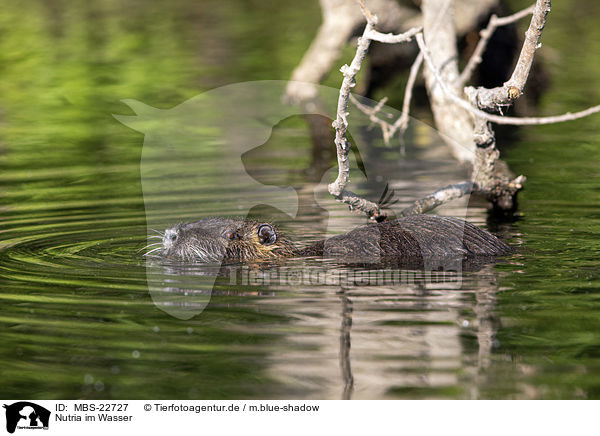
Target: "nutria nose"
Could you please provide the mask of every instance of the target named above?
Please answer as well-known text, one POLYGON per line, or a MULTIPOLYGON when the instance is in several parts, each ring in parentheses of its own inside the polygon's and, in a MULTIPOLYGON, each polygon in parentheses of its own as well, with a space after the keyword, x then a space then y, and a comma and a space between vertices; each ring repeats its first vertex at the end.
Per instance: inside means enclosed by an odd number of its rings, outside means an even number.
POLYGON ((172 229, 167 229, 164 236, 162 240, 163 246, 167 249, 171 248, 174 243, 177 239, 178 236, 176 231, 172 229))

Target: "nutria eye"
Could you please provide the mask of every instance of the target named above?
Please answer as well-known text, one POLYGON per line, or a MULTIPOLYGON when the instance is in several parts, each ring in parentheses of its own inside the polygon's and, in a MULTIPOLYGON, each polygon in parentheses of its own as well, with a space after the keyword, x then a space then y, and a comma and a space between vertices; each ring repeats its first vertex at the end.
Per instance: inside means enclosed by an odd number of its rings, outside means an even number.
POLYGON ((231 240, 239 239, 238 238, 238 234, 233 231, 227 231, 223 233, 224 238, 231 240))
POLYGON ((173 233, 170 237, 171 241, 174 241, 172 242, 176 241, 177 237, 177 234, 173 233))
POLYGON ((260 243, 264 245, 270 245, 274 244, 277 240, 277 236, 275 231, 271 225, 267 224, 263 224, 258 227, 257 233, 260 243))

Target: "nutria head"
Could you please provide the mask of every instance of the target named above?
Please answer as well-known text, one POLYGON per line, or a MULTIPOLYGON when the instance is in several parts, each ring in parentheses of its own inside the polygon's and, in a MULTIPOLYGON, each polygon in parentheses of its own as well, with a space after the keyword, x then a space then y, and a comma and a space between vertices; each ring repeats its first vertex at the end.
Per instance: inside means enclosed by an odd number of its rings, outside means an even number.
POLYGON ((195 260, 203 262, 219 262, 223 260, 265 260, 272 259, 293 254, 293 247, 290 241, 276 231, 273 225, 249 220, 221 218, 209 218, 190 223, 180 223, 166 230, 162 239, 162 255, 166 257, 185 260, 195 260))

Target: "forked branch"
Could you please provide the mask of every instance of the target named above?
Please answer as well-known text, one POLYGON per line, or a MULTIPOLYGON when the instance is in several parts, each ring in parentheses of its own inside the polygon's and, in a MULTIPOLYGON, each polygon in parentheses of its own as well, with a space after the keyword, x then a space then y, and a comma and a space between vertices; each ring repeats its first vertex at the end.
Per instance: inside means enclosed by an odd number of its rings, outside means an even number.
POLYGON ((350 166, 349 161, 350 144, 347 137, 348 121, 347 121, 350 92, 355 85, 355 79, 368 50, 371 40, 389 40, 395 42, 407 42, 422 29, 413 28, 404 33, 398 35, 384 34, 376 31, 377 17, 368 10, 362 0, 359 0, 362 11, 367 21, 364 31, 358 42, 356 53, 350 65, 344 65, 340 70, 343 75, 343 79, 339 94, 336 119, 332 124, 336 132, 335 143, 337 152, 338 170, 338 175, 335 181, 328 186, 328 190, 335 198, 348 204, 353 208, 359 209, 374 219, 382 219, 382 214, 378 205, 370 201, 361 198, 352 192, 345 189, 349 181, 350 166))

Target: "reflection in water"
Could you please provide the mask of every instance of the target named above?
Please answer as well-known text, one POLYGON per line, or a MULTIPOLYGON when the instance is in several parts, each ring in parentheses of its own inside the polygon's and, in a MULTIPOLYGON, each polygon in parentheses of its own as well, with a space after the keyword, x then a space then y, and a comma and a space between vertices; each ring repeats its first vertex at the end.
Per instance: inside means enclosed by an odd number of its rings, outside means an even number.
POLYGON ((342 310, 341 314, 342 320, 340 331, 340 349, 339 353, 341 374, 342 375, 343 387, 342 399, 350 399, 351 397, 354 386, 354 378, 352 374, 351 363, 350 359, 351 339, 350 335, 352 323, 352 302, 341 291, 340 295, 342 310))
POLYGON ((300 397, 358 399, 406 396, 480 398, 479 387, 488 366, 498 325, 494 312, 498 278, 491 264, 475 272, 462 272, 462 287, 456 287, 457 277, 416 270, 347 268, 328 260, 310 259, 294 259, 284 266, 211 265, 151 264, 153 272, 149 277, 162 278, 163 289, 150 287, 154 302, 161 309, 182 319, 203 318, 201 312, 226 299, 230 308, 241 305, 253 307, 261 313, 281 312, 290 318, 282 325, 244 325, 230 319, 232 331, 250 328, 257 332, 267 329, 276 341, 264 356, 265 370, 269 378, 287 385, 300 397), (475 355, 468 350, 471 336, 475 342, 475 355), (214 281, 214 289, 206 288, 214 281))

